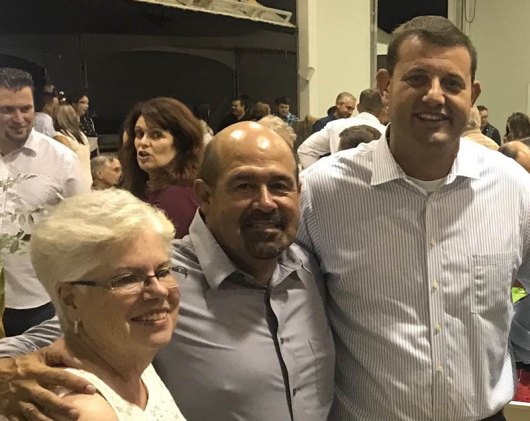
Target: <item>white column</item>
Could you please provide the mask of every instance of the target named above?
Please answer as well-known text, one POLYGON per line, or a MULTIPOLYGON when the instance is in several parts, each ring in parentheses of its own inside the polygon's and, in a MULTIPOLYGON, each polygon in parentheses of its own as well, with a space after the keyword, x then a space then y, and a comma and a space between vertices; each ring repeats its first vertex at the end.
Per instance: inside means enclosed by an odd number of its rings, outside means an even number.
POLYGON ((297 0, 297 13, 299 36, 298 70, 299 78, 299 105, 301 119, 308 114, 315 116, 324 116, 328 108, 333 105, 337 94, 342 91, 348 91, 358 98, 361 91, 374 85, 374 52, 375 48, 374 25, 375 0, 297 0))

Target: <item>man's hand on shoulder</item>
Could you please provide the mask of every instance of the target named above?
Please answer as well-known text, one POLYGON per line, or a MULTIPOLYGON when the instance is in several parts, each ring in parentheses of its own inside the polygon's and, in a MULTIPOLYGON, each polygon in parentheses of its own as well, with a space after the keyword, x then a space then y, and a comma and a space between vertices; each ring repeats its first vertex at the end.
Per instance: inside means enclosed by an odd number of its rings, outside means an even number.
POLYGON ((53 368, 60 366, 80 367, 81 363, 67 351, 62 340, 51 346, 21 357, 0 359, 0 413, 12 420, 22 419, 31 421, 64 420, 76 420, 79 416, 79 411, 52 392, 56 387, 60 386, 78 393, 95 393, 95 388, 87 381, 60 368, 53 368))

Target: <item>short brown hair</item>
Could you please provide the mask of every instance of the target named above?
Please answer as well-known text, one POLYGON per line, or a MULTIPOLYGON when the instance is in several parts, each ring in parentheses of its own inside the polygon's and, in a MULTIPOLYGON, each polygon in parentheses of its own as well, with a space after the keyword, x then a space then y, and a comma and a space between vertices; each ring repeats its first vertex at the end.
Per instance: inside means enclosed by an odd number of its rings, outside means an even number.
POLYGON ((364 125, 360 125, 358 126, 353 126, 345 129, 339 134, 340 141, 338 150, 340 151, 348 149, 355 148, 362 143, 368 143, 372 141, 381 137, 381 133, 376 129, 370 126, 364 125))
POLYGON ((466 35, 447 19, 440 16, 418 16, 401 25, 393 31, 387 53, 387 70, 391 76, 399 59, 399 48, 404 41, 415 36, 422 40, 438 46, 448 47, 461 46, 467 49, 471 59, 471 77, 474 81, 477 65, 477 54, 476 50, 468 36, 466 35))

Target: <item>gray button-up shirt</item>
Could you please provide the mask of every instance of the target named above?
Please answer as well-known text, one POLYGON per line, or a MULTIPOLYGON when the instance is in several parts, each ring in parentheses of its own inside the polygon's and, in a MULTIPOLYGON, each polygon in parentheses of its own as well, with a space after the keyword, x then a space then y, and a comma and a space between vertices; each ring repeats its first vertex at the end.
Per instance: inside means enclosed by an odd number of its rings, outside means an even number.
POLYGON ((170 345, 159 352, 155 362, 156 369, 167 386, 185 417, 190 421, 216 420, 279 421, 291 419, 290 410, 297 421, 326 420, 333 399, 334 348, 320 292, 321 280, 316 262, 298 246, 293 245, 281 256, 268 288, 260 287, 251 276, 237 269, 221 248, 197 213, 190 227, 190 236, 175 242, 172 260, 189 269, 187 280, 181 282, 181 301, 179 322, 170 345))

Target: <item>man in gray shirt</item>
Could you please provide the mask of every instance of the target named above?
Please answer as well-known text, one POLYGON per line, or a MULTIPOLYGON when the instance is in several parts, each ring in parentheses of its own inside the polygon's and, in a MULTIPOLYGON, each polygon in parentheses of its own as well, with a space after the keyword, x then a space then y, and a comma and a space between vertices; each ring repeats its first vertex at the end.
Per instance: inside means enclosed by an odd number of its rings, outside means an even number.
MULTIPOLYGON (((191 224, 189 237, 175 241, 172 259, 188 269, 188 276, 181 286, 180 318, 170 345, 159 354, 153 363, 188 421, 275 420, 323 421, 327 419, 333 396, 334 348, 321 297, 321 280, 315 259, 293 243, 298 228, 300 187, 293 151, 280 136, 254 122, 241 122, 220 132, 207 147, 199 180, 194 183, 201 207, 191 224)), ((61 383, 66 374, 61 370, 43 367, 37 360, 25 358, 25 377, 15 369, 12 358, 0 361, 0 394, 14 378, 27 386, 35 378, 40 384, 61 383)), ((60 334, 56 322, 55 333, 40 326, 22 337, 5 340, 0 343, 0 356, 12 356, 48 344, 60 334)), ((41 386, 29 386, 29 393, 15 387, 15 393, 7 392, 0 396, 11 401, 32 402, 32 410, 23 415, 31 421, 39 411, 64 411, 67 407, 52 396, 44 405, 36 398, 41 386)), ((15 413, 18 404, 13 404, 14 409, 4 412, 15 413)), ((77 389, 85 384, 80 382, 73 385, 77 389)))

